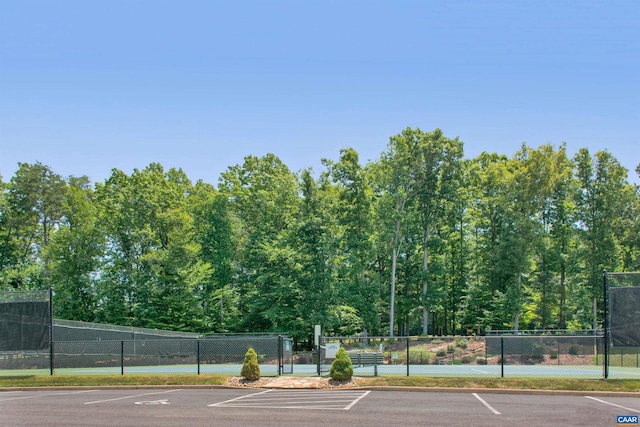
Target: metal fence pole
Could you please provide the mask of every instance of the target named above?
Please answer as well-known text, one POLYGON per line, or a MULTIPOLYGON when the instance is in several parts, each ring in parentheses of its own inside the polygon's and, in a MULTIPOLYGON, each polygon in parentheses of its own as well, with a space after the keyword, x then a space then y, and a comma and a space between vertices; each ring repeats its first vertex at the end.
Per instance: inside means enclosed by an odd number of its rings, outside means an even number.
POLYGON ((406 339, 407 354, 406 355, 407 365, 406 369, 407 375, 408 378, 410 375, 410 339, 408 336, 406 339))
POLYGON ((53 376, 54 374, 54 351, 53 330, 54 330, 53 325, 54 321, 53 302, 53 290, 51 286, 49 286, 49 348, 50 352, 49 356, 50 368, 50 375, 53 376))
POLYGON ((604 378, 607 379, 609 375, 609 338, 608 311, 608 292, 607 273, 605 269, 603 272, 603 324, 604 346, 604 378))
POLYGON ((201 372, 201 368, 200 349, 200 341, 199 337, 196 341, 197 345, 196 346, 196 353, 197 369, 197 373, 199 376, 201 372))
POLYGON ((121 374, 122 375, 124 375, 124 340, 121 340, 120 356, 121 374))
POLYGON ((504 336, 501 336, 501 378, 504 378, 504 336))
POLYGON ((53 376, 54 374, 54 344, 53 340, 50 344, 50 375, 53 376))
POLYGON ((283 345, 283 338, 280 334, 277 339, 278 353, 278 369, 277 374, 278 376, 282 375, 283 367, 283 353, 282 349, 283 345))
POLYGON ((321 354, 322 340, 323 342, 322 336, 318 336, 317 355, 317 372, 318 376, 321 376, 321 354))

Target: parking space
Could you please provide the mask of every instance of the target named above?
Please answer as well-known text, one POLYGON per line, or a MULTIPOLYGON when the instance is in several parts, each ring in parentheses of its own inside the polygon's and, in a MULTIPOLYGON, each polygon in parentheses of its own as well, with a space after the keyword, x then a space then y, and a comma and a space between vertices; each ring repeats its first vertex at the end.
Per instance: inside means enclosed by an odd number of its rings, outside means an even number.
POLYGON ((311 409, 334 410, 349 410, 359 401, 370 393, 370 391, 353 391, 349 390, 337 391, 293 390, 267 390, 209 405, 211 407, 257 408, 270 409, 311 409))
POLYGON ((0 409, 2 426, 139 426, 210 425, 213 420, 218 424, 234 425, 324 425, 340 423, 357 426, 389 424, 452 426, 456 425, 495 426, 524 424, 528 426, 587 425, 616 426, 618 416, 634 416, 640 414, 640 398, 631 396, 605 396, 546 394, 510 394, 482 392, 449 393, 394 391, 340 390, 287 390, 165 388, 161 389, 130 389, 36 390, 0 392, 0 409))

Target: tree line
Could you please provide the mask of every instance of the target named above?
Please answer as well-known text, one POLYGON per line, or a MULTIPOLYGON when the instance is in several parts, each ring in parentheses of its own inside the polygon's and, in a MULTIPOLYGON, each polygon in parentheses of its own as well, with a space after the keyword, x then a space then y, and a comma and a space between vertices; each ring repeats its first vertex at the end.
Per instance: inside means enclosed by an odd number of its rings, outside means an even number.
POLYGON ((0 180, 0 286, 7 291, 53 288, 56 318, 195 332, 289 332, 299 344, 309 343, 314 324, 322 325, 326 334, 347 335, 467 334, 499 329, 590 329, 602 316, 602 271, 640 271, 640 189, 628 181, 628 172, 607 150, 593 154, 583 148, 569 159, 565 145, 522 146, 513 156, 486 152, 473 159, 464 159, 463 142, 436 130, 429 132, 408 128, 393 137, 378 159, 363 165, 354 149, 342 149, 337 160, 323 160, 323 169, 317 176, 309 169, 294 173, 276 155, 252 156, 222 172, 217 186, 202 181, 192 182, 180 168, 166 170, 157 162, 128 174, 115 168, 104 182, 92 184, 87 177, 62 177, 45 165, 21 163, 9 181, 0 180))

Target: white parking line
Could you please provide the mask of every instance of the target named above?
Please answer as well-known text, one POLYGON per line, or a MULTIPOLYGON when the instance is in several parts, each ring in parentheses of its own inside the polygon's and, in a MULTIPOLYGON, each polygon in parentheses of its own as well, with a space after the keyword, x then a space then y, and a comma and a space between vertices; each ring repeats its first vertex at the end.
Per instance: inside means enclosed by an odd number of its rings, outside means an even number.
POLYGON ((584 396, 587 398, 605 404, 634 412, 639 413, 640 413, 640 410, 626 407, 609 402, 596 398, 589 396, 584 396))
POLYGON ((349 410, 350 409, 357 403, 371 392, 369 391, 367 391, 355 400, 349 405, 345 408, 345 410, 349 410))
POLYGON ((102 403, 120 400, 135 398, 145 396, 153 395, 170 393, 178 391, 180 391, 183 389, 174 389, 176 390, 171 390, 159 392, 148 393, 121 397, 90 402, 86 402, 83 404, 88 405, 102 403))
POLYGON ((371 392, 369 391, 321 391, 301 390, 295 391, 275 390, 272 389, 213 404, 207 406, 212 407, 258 408, 269 409, 319 409, 348 410, 371 392))
POLYGON ((474 397, 475 397, 486 407, 493 413, 496 415, 501 415, 501 413, 494 408, 483 399, 476 393, 472 393, 474 397))
POLYGON ((226 404, 243 399, 252 397, 253 396, 259 395, 270 392, 272 390, 271 389, 251 394, 232 399, 214 404, 208 405, 210 407, 220 406, 226 404))
POLYGON ((98 391, 96 390, 81 390, 83 391, 67 392, 59 392, 42 394, 38 393, 39 394, 25 396, 13 397, 6 399, 0 399, 0 402, 16 400, 27 399, 37 398, 41 397, 54 396, 67 395, 83 393, 88 393, 98 391))

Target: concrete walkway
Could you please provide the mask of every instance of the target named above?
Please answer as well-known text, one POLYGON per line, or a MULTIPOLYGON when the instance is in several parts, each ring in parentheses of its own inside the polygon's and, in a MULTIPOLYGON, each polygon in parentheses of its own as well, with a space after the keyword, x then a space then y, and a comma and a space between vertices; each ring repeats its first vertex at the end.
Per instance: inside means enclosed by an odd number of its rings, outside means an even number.
POLYGON ((316 389, 320 388, 321 382, 321 377, 291 377, 281 376, 272 379, 263 386, 267 388, 288 389, 316 389))

